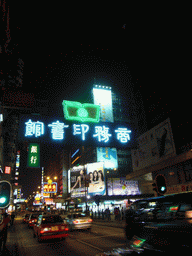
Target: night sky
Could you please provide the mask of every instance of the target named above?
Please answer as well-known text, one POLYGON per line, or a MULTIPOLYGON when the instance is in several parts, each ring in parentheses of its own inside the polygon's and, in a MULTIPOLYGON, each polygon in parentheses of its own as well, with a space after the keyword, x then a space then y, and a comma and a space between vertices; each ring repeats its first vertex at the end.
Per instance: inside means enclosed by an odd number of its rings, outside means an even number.
MULTIPOLYGON (((180 147, 190 141, 191 127, 191 93, 190 60, 191 54, 188 17, 180 6, 167 7, 139 5, 134 7, 121 4, 105 5, 97 3, 86 5, 81 2, 63 6, 63 1, 31 1, 12 1, 11 5, 6 2, 6 13, 9 5, 9 26, 11 39, 8 46, 9 52, 0 54, 8 70, 16 69, 15 60, 21 58, 24 62, 23 91, 34 93, 37 99, 48 100, 49 115, 56 116, 62 114, 61 102, 65 99, 86 102, 90 100, 93 83, 111 86, 113 90, 128 98, 128 88, 131 83, 135 91, 139 90, 142 95, 148 123, 148 130, 170 116, 174 136, 178 138, 176 146, 180 147)), ((27 174, 23 174, 22 184, 29 180, 31 176, 27 174)), ((5 15, 1 6, 1 15, 5 15)), ((4 1, 0 1, 2 5, 4 1)))

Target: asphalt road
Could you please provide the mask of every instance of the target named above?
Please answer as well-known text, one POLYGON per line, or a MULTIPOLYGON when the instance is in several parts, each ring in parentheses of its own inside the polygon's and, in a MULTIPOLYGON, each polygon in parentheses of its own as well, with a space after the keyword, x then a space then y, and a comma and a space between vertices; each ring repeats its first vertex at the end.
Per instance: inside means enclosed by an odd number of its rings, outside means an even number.
POLYGON ((81 256, 89 256, 93 255, 116 248, 125 246, 126 242, 125 238, 124 231, 121 227, 113 227, 101 225, 99 223, 93 224, 93 227, 91 231, 76 231, 70 232, 69 237, 64 241, 47 241, 40 243, 33 237, 33 233, 32 229, 28 229, 27 225, 22 223, 22 218, 18 217, 15 220, 14 226, 9 228, 8 232, 8 236, 6 248, 2 255, 27 256, 40 256, 44 255, 49 256, 66 255, 81 256))

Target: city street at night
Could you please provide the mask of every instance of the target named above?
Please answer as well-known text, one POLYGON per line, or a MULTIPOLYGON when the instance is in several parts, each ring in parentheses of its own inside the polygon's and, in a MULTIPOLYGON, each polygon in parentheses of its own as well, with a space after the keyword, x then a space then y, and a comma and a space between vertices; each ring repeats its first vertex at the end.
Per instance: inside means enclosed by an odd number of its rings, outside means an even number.
POLYGON ((69 237, 62 241, 46 241, 39 243, 36 238, 33 238, 33 230, 28 228, 25 224, 22 223, 22 216, 17 216, 13 227, 9 227, 7 243, 5 251, 2 255, 20 255, 25 256, 33 255, 37 256, 44 255, 50 256, 53 255, 71 255, 75 256, 80 255, 84 256, 95 255, 99 253, 113 249, 113 248, 124 247, 126 243, 122 221, 118 224, 112 221, 109 223, 105 223, 101 221, 96 221, 93 225, 91 232, 85 230, 79 231, 74 231, 69 233, 69 237))

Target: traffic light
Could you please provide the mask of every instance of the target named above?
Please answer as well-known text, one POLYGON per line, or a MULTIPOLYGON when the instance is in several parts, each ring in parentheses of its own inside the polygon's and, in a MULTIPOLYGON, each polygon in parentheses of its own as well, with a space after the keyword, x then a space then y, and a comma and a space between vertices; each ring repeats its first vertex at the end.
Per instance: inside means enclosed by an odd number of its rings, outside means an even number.
POLYGON ((164 195, 166 193, 167 189, 165 177, 162 175, 158 175, 156 178, 156 182, 159 195, 164 195))
POLYGON ((4 208, 8 207, 9 203, 10 203, 11 191, 11 184, 7 181, 0 181, 0 208, 4 208))
POLYGON ((83 122, 90 122, 97 123, 99 122, 100 114, 100 106, 98 105, 87 103, 82 104, 78 102, 70 101, 65 101, 65 99, 62 103, 63 107, 63 111, 64 113, 65 119, 70 120, 78 121, 83 122))

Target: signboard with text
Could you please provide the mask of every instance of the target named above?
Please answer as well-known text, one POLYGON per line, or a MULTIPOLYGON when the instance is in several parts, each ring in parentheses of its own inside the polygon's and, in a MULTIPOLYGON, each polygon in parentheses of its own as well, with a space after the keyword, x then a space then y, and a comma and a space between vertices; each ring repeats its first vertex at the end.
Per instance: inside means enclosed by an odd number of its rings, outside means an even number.
POLYGON ((28 149, 28 158, 27 167, 35 168, 39 168, 40 166, 40 148, 39 144, 35 143, 30 143, 28 149))
POLYGON ((94 147, 114 147, 118 148, 127 147, 131 148, 134 143, 137 136, 137 129, 129 124, 123 123, 119 124, 109 123, 100 123, 102 122, 96 124, 92 123, 72 122, 67 122, 61 118, 59 119, 51 119, 50 117, 34 116, 21 116, 20 123, 18 135, 19 140, 25 140, 33 142, 59 143, 65 146, 90 145, 94 147))
POLYGON ((48 182, 44 182, 43 188, 43 192, 46 193, 57 193, 57 182, 52 182, 50 185, 48 182))

